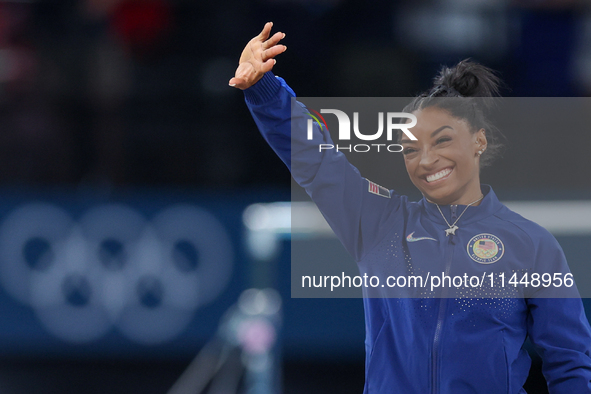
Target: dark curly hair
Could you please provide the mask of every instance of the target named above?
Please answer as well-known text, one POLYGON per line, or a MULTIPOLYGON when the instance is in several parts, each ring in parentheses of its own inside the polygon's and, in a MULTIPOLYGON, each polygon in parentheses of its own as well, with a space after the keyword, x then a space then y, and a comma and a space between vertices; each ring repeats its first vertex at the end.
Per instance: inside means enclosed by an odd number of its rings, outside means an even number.
POLYGON ((503 146, 500 140, 502 136, 488 118, 487 114, 492 107, 494 98, 499 96, 499 88, 501 81, 497 76, 494 71, 469 59, 460 62, 454 67, 443 67, 434 79, 433 87, 417 96, 405 107, 404 111, 409 113, 429 107, 436 107, 445 110, 458 119, 466 120, 470 126, 471 132, 474 133, 483 128, 487 139, 487 147, 480 159, 481 168, 489 165, 499 154, 503 146))

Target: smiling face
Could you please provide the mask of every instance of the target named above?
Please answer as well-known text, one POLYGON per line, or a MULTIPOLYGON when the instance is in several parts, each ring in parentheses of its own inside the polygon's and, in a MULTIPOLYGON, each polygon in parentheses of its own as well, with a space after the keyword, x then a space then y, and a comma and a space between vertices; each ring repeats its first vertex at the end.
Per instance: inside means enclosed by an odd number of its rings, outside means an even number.
POLYGON ((483 129, 472 134, 469 123, 464 120, 453 117, 445 110, 435 107, 428 107, 414 112, 418 121, 416 126, 410 129, 418 141, 411 141, 406 135, 402 136, 400 143, 404 148, 403 152, 407 171, 413 184, 418 188, 427 199, 440 205, 457 204, 466 205, 478 199, 481 195, 479 173, 479 151, 486 149, 486 137, 483 129))

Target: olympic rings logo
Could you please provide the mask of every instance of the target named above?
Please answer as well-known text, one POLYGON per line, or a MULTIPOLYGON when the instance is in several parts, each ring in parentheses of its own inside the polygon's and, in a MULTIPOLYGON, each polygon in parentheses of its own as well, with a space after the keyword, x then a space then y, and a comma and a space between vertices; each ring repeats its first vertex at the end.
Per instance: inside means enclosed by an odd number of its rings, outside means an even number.
POLYGON ((184 330, 199 307, 213 300, 225 289, 232 271, 233 250, 231 242, 222 224, 212 215, 203 209, 188 205, 177 205, 166 208, 149 221, 138 212, 123 204, 98 205, 92 208, 76 221, 63 209, 49 203, 32 203, 17 208, 8 214, 0 228, 0 282, 9 295, 20 302, 33 308, 41 322, 50 333, 66 341, 80 343, 96 340, 115 327, 124 335, 133 341, 146 344, 165 342, 175 337, 184 330))

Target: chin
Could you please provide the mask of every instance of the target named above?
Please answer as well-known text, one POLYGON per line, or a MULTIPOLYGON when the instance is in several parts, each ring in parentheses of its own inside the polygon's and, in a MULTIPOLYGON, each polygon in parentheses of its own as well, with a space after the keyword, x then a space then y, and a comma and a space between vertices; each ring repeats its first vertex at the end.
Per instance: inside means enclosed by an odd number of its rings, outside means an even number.
POLYGON ((452 185, 443 185, 434 189, 422 189, 421 191, 424 196, 430 200, 439 204, 445 205, 450 204, 456 199, 457 188, 453 188, 452 185))

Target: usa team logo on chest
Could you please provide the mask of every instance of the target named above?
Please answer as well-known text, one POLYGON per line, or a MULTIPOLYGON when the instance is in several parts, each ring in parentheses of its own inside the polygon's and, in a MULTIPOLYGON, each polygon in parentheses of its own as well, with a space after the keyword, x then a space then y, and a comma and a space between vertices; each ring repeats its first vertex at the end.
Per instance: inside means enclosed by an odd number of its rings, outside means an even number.
POLYGON ((467 253, 475 262, 482 264, 491 264, 501 259, 504 253, 504 246, 501 240, 495 235, 483 233, 475 236, 471 239, 467 245, 467 253))

